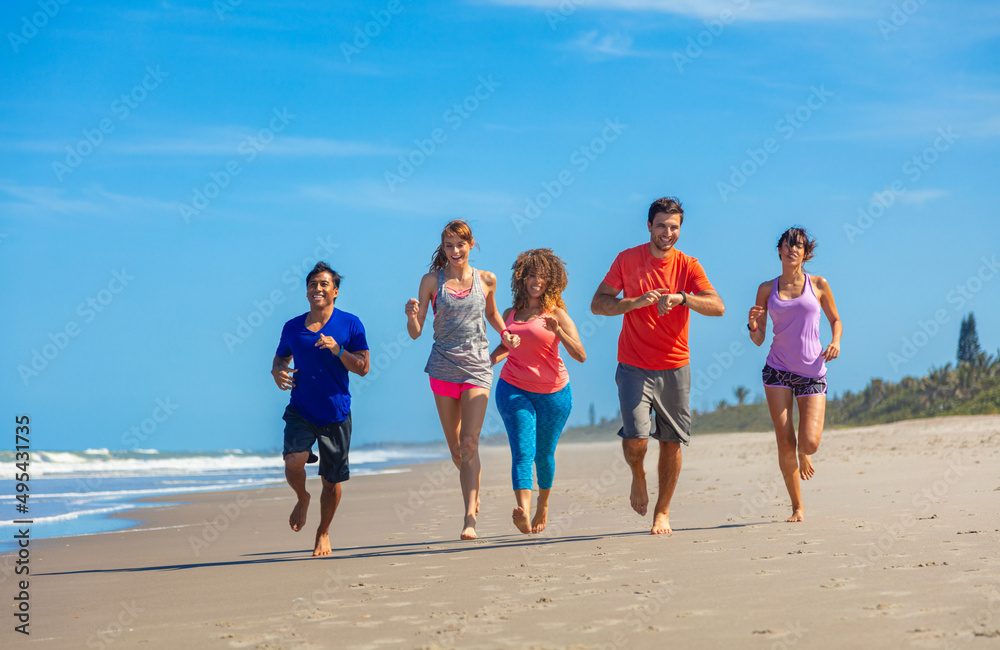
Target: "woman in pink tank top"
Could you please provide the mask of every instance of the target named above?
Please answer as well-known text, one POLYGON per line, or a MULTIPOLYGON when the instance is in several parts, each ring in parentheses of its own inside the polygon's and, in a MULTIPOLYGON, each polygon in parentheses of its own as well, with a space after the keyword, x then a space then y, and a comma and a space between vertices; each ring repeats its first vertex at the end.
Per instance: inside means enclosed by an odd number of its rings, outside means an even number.
POLYGON ((563 344, 571 357, 580 362, 586 361, 586 354, 573 322, 567 313, 561 295, 568 283, 564 263, 549 249, 533 249, 520 254, 514 264, 511 285, 514 306, 506 310, 503 316, 506 326, 519 342, 516 348, 503 343, 492 352, 491 359, 494 364, 506 359, 496 390, 496 404, 506 427, 512 455, 512 482, 517 506, 512 513, 512 522, 522 533, 539 533, 546 527, 549 496, 554 476, 554 455, 556 444, 572 408, 572 398, 568 374, 559 353, 559 344, 563 344), (537 474, 539 496, 534 518, 530 517, 533 467, 537 474))
POLYGON ((777 440, 779 466, 792 503, 793 514, 785 521, 798 522, 804 519, 800 480, 809 480, 815 472, 811 457, 818 449, 823 431, 826 401, 826 363, 839 356, 842 326, 829 284, 823 277, 806 274, 802 266, 812 258, 816 244, 802 228, 795 227, 783 232, 777 246, 782 266, 782 275, 759 285, 756 302, 749 312, 748 329, 753 342, 759 347, 764 343, 769 313, 773 327, 772 344, 762 374, 765 393, 777 440), (819 336, 820 310, 826 315, 832 329, 832 341, 823 349, 819 336), (800 416, 797 435, 792 421, 793 401, 797 402, 800 416))

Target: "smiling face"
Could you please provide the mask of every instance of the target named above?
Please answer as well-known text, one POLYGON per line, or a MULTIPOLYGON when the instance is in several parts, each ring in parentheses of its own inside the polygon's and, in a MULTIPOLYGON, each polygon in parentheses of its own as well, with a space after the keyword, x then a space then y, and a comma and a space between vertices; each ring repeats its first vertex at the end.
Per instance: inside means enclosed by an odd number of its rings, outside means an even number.
POLYGON ((333 306, 335 300, 339 293, 339 289, 335 286, 333 277, 329 272, 323 272, 317 273, 311 277, 307 285, 307 299, 311 307, 317 309, 324 309, 333 306))
POLYGON ((546 280, 539 277, 532 271, 525 279, 525 288, 529 297, 534 300, 540 300, 544 294, 548 286, 548 282, 546 280))
POLYGON ((471 249, 471 243, 467 240, 457 235, 449 234, 445 234, 442 238, 442 250, 449 264, 454 267, 463 268, 468 264, 468 260, 471 249))
POLYGON ((779 248, 779 257, 784 265, 797 266, 802 264, 805 254, 805 248, 800 239, 793 242, 789 241, 782 242, 779 248))
POLYGON ((675 245, 679 238, 682 215, 675 213, 658 212, 654 217, 652 222, 648 223, 648 228, 651 235, 650 239, 651 251, 656 257, 664 257, 675 245))

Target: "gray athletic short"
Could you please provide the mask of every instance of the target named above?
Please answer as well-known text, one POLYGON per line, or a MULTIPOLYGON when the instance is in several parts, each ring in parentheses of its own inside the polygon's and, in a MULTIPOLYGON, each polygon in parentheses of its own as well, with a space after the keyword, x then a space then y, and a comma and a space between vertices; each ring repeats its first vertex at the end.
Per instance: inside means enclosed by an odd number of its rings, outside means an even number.
POLYGON ((308 464, 316 461, 316 457, 311 450, 314 442, 318 443, 319 461, 319 475, 329 483, 337 483, 349 480, 350 475, 348 458, 352 428, 351 416, 349 412, 345 421, 331 423, 323 427, 319 427, 304 417, 293 407, 289 404, 286 408, 282 418, 285 422, 283 452, 283 457, 293 453, 309 452, 308 464))
POLYGON ((690 383, 690 366, 663 370, 649 370, 619 363, 616 374, 623 426, 617 434, 624 439, 643 439, 651 437, 664 442, 678 442, 689 445, 691 420, 689 403, 690 383))

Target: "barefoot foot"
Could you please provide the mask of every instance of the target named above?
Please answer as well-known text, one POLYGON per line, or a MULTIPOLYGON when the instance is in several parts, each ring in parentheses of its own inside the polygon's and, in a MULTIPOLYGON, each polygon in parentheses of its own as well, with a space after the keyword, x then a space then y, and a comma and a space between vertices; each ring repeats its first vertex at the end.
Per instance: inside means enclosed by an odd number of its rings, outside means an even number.
POLYGON ((656 535, 661 534, 672 534, 672 530, 669 523, 669 513, 664 513, 662 514, 655 514, 654 519, 653 526, 650 533, 656 535))
POLYGON ((802 480, 809 480, 814 475, 815 471, 809 455, 798 453, 798 460, 800 476, 802 480))
POLYGON ((804 512, 803 508, 793 509, 793 515, 786 519, 786 522, 800 522, 804 521, 804 512))
POLYGON ((306 495, 305 499, 297 501, 297 502, 293 509, 289 518, 289 524, 292 530, 296 532, 301 531, 306 522, 308 505, 310 501, 310 496, 306 495))
POLYGON ((531 522, 531 533, 541 533, 545 529, 547 521, 547 506, 541 506, 536 509, 536 513, 531 522))
POLYGON ((512 515, 512 521, 516 528, 521 532, 527 534, 532 532, 529 522, 528 513, 523 508, 519 507, 513 510, 512 515))
POLYGON ((313 553, 313 557, 328 556, 332 554, 329 537, 328 533, 319 534, 318 532, 313 553))
POLYGON ((630 501, 631 506, 641 517, 646 515, 648 503, 648 496, 645 476, 633 473, 633 479, 631 488, 630 501))
POLYGON ((475 516, 471 515, 467 515, 465 518, 465 526, 460 536, 460 539, 465 540, 474 540, 478 537, 475 530, 476 522, 475 516))

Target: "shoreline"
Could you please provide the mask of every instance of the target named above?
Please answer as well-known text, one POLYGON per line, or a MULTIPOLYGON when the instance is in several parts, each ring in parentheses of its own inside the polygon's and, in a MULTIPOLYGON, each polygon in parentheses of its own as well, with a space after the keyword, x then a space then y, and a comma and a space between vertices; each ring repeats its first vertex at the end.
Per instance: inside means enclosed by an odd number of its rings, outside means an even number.
MULTIPOLYGON (((993 648, 1000 636, 1000 515, 997 510, 1000 415, 828 431, 816 456, 817 476, 803 486, 806 522, 785 524, 790 509, 774 456, 773 432, 695 436, 684 452, 684 463, 671 511, 672 536, 649 536, 650 516, 640 518, 628 506, 629 475, 616 440, 559 445, 548 529, 540 535, 521 535, 509 521, 514 504, 507 449, 483 447, 483 507, 476 542, 459 542, 461 501, 457 472, 448 460, 413 464, 409 472, 355 477, 345 484, 343 499, 331 529, 332 557, 310 557, 318 509, 314 501, 305 530, 297 535, 286 524, 294 499, 286 486, 191 495, 185 504, 153 508, 146 522, 127 531, 44 540, 31 543, 31 640, 40 644, 166 648, 175 646, 305 648, 326 647, 333 638, 341 648, 401 647, 432 648, 468 647, 623 648, 678 643, 683 647, 901 647, 993 648)), ((656 451, 647 455, 647 473, 655 467, 656 451)), ((4 574, 4 592, 13 595, 14 584, 4 574)), ((10 623, 0 639, 14 638, 10 623)))

